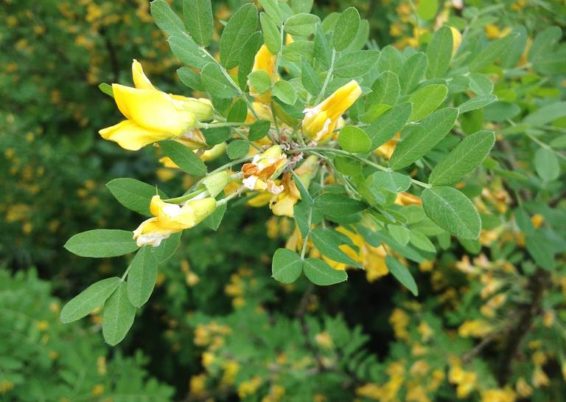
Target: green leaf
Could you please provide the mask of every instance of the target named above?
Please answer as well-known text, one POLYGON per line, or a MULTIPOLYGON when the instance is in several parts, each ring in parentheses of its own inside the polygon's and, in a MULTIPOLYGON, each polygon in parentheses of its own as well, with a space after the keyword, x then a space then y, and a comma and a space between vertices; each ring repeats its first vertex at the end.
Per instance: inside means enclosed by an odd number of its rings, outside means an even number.
POLYGON ((438 108, 446 99, 448 92, 447 86, 443 84, 430 84, 418 89, 418 90, 411 94, 409 100, 413 105, 412 113, 410 117, 410 121, 417 121, 423 119, 438 108))
POLYGON ((555 256, 555 252, 551 244, 545 236, 538 233, 527 234, 525 240, 526 248, 530 255, 536 263, 546 270, 552 270, 556 268, 555 256))
POLYGON ((272 54, 277 54, 281 49, 281 35, 278 27, 275 21, 267 14, 262 12, 260 15, 260 23, 263 34, 264 43, 272 54))
POLYGON ((151 14, 157 26, 168 36, 178 35, 186 31, 182 21, 165 0, 155 0, 150 3, 151 14))
POLYGON ((443 77, 447 71, 452 57, 453 45, 453 37, 450 27, 445 26, 434 32, 432 39, 427 48, 428 70, 426 75, 430 78, 434 78, 443 77))
POLYGON ((310 64, 303 60, 301 67, 301 82, 305 88, 311 95, 316 96, 319 94, 322 88, 322 81, 320 77, 310 64))
POLYGON ((114 97, 113 93, 112 86, 106 83, 100 83, 98 86, 99 90, 103 93, 113 98, 114 97))
POLYGON ((358 50, 351 52, 346 52, 340 55, 335 64, 334 71, 336 76, 344 78, 356 78, 367 74, 375 65, 379 59, 379 52, 375 50, 358 50))
POLYGON ((415 296, 418 296, 418 288, 416 283, 408 268, 392 257, 387 255, 386 260, 386 264, 389 270, 393 276, 415 296))
POLYGON ((314 1, 315 0, 290 0, 289 2, 292 9, 295 13, 308 13, 311 11, 314 1))
POLYGON ((456 189, 449 187, 437 187, 426 189, 422 194, 423 207, 426 214, 434 223, 456 236, 463 239, 478 239, 481 228, 481 221, 478 213, 473 204, 466 196, 456 189))
POLYGON ((524 119, 524 123, 526 123, 535 126, 542 126, 550 123, 566 116, 566 102, 557 102, 544 106, 530 114, 524 119))
POLYGON ((83 318, 97 308, 102 306, 119 285, 121 281, 119 277, 113 277, 101 280, 91 285, 65 304, 61 312, 60 319, 62 323, 68 323, 83 318))
POLYGON ((279 248, 274 253, 272 261, 272 277, 278 281, 287 284, 295 282, 301 274, 303 269, 303 262, 300 256, 296 253, 290 250, 283 248, 279 248))
POLYGON ((196 90, 200 91, 204 91, 205 89, 203 85, 201 80, 200 75, 191 68, 186 66, 177 69, 177 74, 181 83, 190 88, 196 90))
POLYGON ((271 122, 266 120, 258 120, 251 125, 249 131, 249 135, 248 137, 250 141, 256 141, 266 136, 271 126, 271 122))
POLYGON ((535 169, 537 173, 545 182, 549 182, 557 179, 560 175, 560 165, 557 157, 555 153, 551 150, 544 148, 539 148, 535 154, 534 162, 535 164, 535 169))
POLYGON ((232 84, 224 74, 221 67, 215 63, 209 63, 201 70, 201 79, 203 84, 210 95, 214 97, 227 99, 228 98, 232 98, 238 95, 238 91, 232 84))
POLYGON ((436 248, 429 238, 425 234, 411 229, 410 234, 410 243, 416 247, 424 251, 434 253, 436 252, 436 248))
POLYGON ((406 62, 404 63, 399 75, 399 80, 403 93, 411 93, 424 78, 427 70, 428 62, 427 57, 423 52, 418 52, 408 58, 406 62))
POLYGON ((400 173, 394 172, 375 172, 366 179, 366 185, 370 186, 377 189, 383 189, 392 192, 396 193, 400 192, 405 191, 411 186, 411 178, 408 176, 400 173))
POLYGON ((231 137, 231 132, 229 127, 214 127, 216 128, 203 129, 201 130, 206 139, 206 143, 211 146, 223 143, 231 137))
POLYGON ((339 141, 341 148, 349 152, 356 153, 366 153, 371 151, 372 147, 372 142, 370 138, 367 133, 363 130, 357 127, 353 126, 346 126, 340 130, 339 141))
POLYGON ((316 30, 316 26, 320 21, 319 17, 315 15, 306 13, 299 13, 289 18, 285 23, 285 31, 291 35, 306 36, 313 34, 316 30))
POLYGON ((327 229, 317 228, 311 232, 311 237, 315 246, 320 252, 323 255, 334 261, 346 264, 352 267, 357 267, 360 265, 339 249, 339 245, 351 243, 348 238, 331 229, 327 229))
POLYGON ((184 64, 198 68, 201 68, 208 63, 215 62, 203 49, 198 46, 190 36, 185 33, 179 33, 168 38, 168 42, 174 55, 184 64))
POLYGON ((148 301, 153 291, 157 278, 157 262, 151 248, 146 246, 141 248, 136 254, 128 269, 127 284, 127 294, 132 305, 139 308, 148 301))
POLYGON ((178 165, 182 170, 191 175, 198 176, 204 176, 207 172, 207 166, 194 154, 192 150, 177 142, 173 141, 162 141, 158 143, 164 154, 172 159, 174 163, 178 165))
POLYGON ((460 114, 466 113, 475 110, 483 108, 496 101, 497 101, 497 97, 494 95, 483 95, 481 96, 477 96, 472 98, 460 105, 458 107, 460 114))
POLYGON ((135 242, 131 231, 111 229, 97 229, 87 231, 74 235, 68 240, 64 246, 67 250, 79 256, 84 257, 99 258, 112 257, 124 255, 136 251, 138 247, 135 242))
POLYGON ((215 231, 218 230, 227 209, 227 204, 222 204, 217 207, 213 213, 206 218, 203 222, 204 225, 211 229, 215 231))
POLYGON ((492 42, 485 48, 476 55, 468 65, 470 71, 478 71, 490 65, 503 56, 519 34, 518 32, 513 32, 502 38, 492 42))
POLYGON ((154 256, 155 260, 158 264, 162 264, 174 255, 176 251, 180 244, 180 241, 182 236, 182 232, 171 234, 168 239, 164 239, 158 247, 152 247, 150 250, 154 256))
POLYGON ((248 77, 249 84, 257 93, 262 94, 270 90, 271 86, 271 78, 267 72, 262 70, 252 72, 248 77))
POLYGON ((349 7, 342 13, 338 19, 334 29, 333 42, 333 47, 338 51, 346 49, 354 39, 357 33, 360 22, 360 15, 356 8, 352 7, 349 7))
POLYGON ((315 199, 315 206, 325 215, 334 217, 338 217, 355 214, 363 211, 366 207, 366 205, 360 201, 354 200, 343 194, 326 193, 319 196, 315 199))
POLYGON ((536 62, 539 60, 543 60, 551 54, 554 47, 559 41, 562 36, 562 31, 560 27, 556 26, 552 26, 547 28, 541 32, 537 34, 533 43, 529 48, 528 59, 531 62, 536 62))
POLYGON ((211 0, 183 0, 183 14, 186 28, 192 36, 196 43, 203 46, 207 46, 210 42, 213 32, 213 16, 211 0))
POLYGON ((235 12, 224 29, 219 43, 221 63, 228 69, 237 66, 240 60, 240 52, 245 43, 256 30, 258 19, 257 10, 254 4, 245 4, 235 12))
POLYGON ((114 346, 122 341, 133 324, 136 312, 136 308, 129 302, 126 282, 121 282, 119 287, 105 303, 102 324, 102 330, 104 339, 109 345, 114 346))
POLYGON ((495 134, 491 131, 480 131, 466 137, 439 163, 433 169, 429 178, 429 182, 434 185, 449 185, 455 183, 465 175, 473 171, 488 155, 495 142, 495 134))
POLYGON ((260 0, 259 2, 268 15, 279 25, 283 22, 284 18, 283 13, 278 0, 260 0))
POLYGON ((431 20, 435 17, 438 9, 438 0, 419 0, 417 7, 417 15, 422 19, 426 21, 431 20))
POLYGON ((227 120, 229 122, 234 122, 241 123, 245 122, 248 114, 247 103, 242 99, 237 99, 232 105, 228 113, 227 120))
POLYGON ((420 125, 410 126, 404 130, 402 137, 402 141, 398 144, 390 161, 391 167, 396 170, 406 167, 426 154, 448 134, 454 125, 458 114, 457 109, 451 108, 445 108, 435 112, 422 121, 420 125))
POLYGON ((398 132, 402 130, 411 115, 412 109, 412 105, 409 103, 402 103, 394 107, 381 116, 375 121, 365 130, 372 140, 372 147, 375 149, 390 140, 398 132))
POLYGON ((410 235, 410 230, 404 226, 398 225, 388 225, 388 230, 392 237, 400 244, 404 246, 408 244, 409 243, 410 235))
POLYGON ((260 48, 263 43, 263 38, 261 32, 254 32, 246 41, 240 53, 240 63, 238 67, 238 81, 239 85, 242 90, 246 90, 247 81, 249 75, 252 70, 256 54, 260 48))
POLYGON ((386 71, 378 77, 372 86, 372 93, 369 94, 367 98, 368 102, 372 104, 384 104, 392 106, 395 105, 400 94, 400 84, 398 76, 394 72, 386 71))
POLYGON ((249 142, 245 140, 236 140, 231 142, 230 142, 227 148, 227 154, 229 158, 233 160, 242 158, 248 154, 249 148, 249 142))
POLYGON ((319 286, 327 286, 332 285, 346 281, 348 277, 345 271, 341 270, 336 270, 332 268, 322 260, 311 258, 309 258, 304 261, 303 269, 306 277, 313 283, 319 286))
MULTIPOLYGON (((127 178, 117 178, 106 183, 106 186, 119 203, 129 209, 143 215, 150 216, 149 206, 152 197, 158 194, 156 187, 150 185, 135 179, 127 178)), ((165 196, 161 191, 158 195, 165 196)))
POLYGON ((283 102, 290 105, 294 105, 297 100, 297 93, 295 89, 292 84, 287 81, 282 80, 277 82, 276 82, 274 86, 272 91, 273 95, 283 102))

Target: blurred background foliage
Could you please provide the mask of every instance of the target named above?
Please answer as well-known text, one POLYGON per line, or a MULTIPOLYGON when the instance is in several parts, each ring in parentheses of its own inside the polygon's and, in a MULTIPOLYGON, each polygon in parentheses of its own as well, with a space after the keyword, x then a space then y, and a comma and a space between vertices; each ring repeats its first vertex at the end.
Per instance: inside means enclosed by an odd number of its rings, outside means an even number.
MULTIPOLYGON (((13 401, 213 401, 426 401, 479 400, 488 402, 564 400, 566 371, 566 296, 564 182, 560 172, 566 146, 565 53, 560 34, 566 24, 566 4, 560 0, 441 1, 433 18, 422 18, 421 2, 344 0, 317 1, 313 10, 322 17, 354 4, 369 21, 373 46, 393 44, 399 49, 425 47, 435 29, 445 22, 476 38, 478 47, 518 29, 520 41, 505 65, 487 66, 499 100, 482 111, 467 113, 461 129, 468 134, 486 126, 498 134, 497 148, 488 162, 499 176, 470 178, 464 187, 482 214, 484 228, 479 244, 460 244, 439 238, 437 259, 412 267, 422 294, 415 299, 388 276, 376 278, 354 270, 349 282, 329 288, 314 288, 304 281, 285 287, 270 278, 270 256, 291 234, 292 222, 258 209, 233 207, 216 233, 200 228, 185 234, 178 256, 160 270, 157 290, 124 345, 110 350, 95 333, 100 330, 100 316, 93 314, 89 322, 64 326, 57 321, 60 304, 102 274, 121 273, 126 261, 78 259, 63 251, 62 245, 72 234, 94 227, 135 227, 138 219, 115 201, 103 184, 118 176, 134 177, 165 189, 190 186, 175 171, 156 164, 152 149, 130 154, 98 138, 97 130, 115 120, 117 112, 97 86, 102 82, 128 82, 130 60, 138 58, 159 88, 182 90, 174 72, 179 66, 162 34, 153 24, 146 0, 44 0, 40 2, 4 0, 0 9, 0 126, 0 169, 2 173, 0 255, 0 400, 13 401)), ((223 21, 245 1, 213 2, 216 18, 223 21)))

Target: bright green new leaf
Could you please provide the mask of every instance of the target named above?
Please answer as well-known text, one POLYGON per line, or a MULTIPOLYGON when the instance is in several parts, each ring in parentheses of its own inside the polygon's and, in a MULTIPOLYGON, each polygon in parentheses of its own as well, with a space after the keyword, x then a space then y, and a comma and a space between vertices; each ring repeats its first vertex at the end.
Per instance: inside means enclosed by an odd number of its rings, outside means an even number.
POLYGON ((346 49, 354 39, 357 33, 360 22, 360 16, 357 9, 353 7, 349 7, 340 15, 334 28, 333 43, 333 47, 338 51, 346 49))
POLYGON ((434 78, 443 77, 448 69, 452 57, 453 45, 453 37, 450 27, 444 26, 434 33, 431 41, 428 46, 426 51, 428 62, 428 67, 427 76, 430 78, 434 78))
POLYGON ((413 109, 409 120, 418 121, 424 118, 437 109, 446 99, 448 92, 447 86, 442 84, 431 84, 420 88, 410 95, 409 101, 413 104, 413 109))
POLYGON ((183 22, 171 8, 167 1, 163 0, 155 0, 150 3, 151 14, 157 26, 169 36, 177 35, 185 32, 185 28, 183 22))
POLYGON ((455 183, 465 175, 473 171, 488 155, 495 142, 495 134, 491 131, 483 130, 470 135, 465 138, 433 169, 429 178, 429 182, 434 185, 449 185, 455 183))
POLYGON ((422 194, 423 207, 426 214, 429 218, 439 226, 457 237, 465 239, 478 239, 481 228, 481 222, 480 217, 473 204, 463 193, 451 187, 433 187, 425 190, 422 194))
POLYGON ((399 225, 388 225, 388 230, 391 236, 400 244, 404 246, 408 244, 409 242, 410 236, 410 232, 411 232, 407 227, 399 225))
POLYGON ((295 89, 292 84, 287 81, 283 80, 276 82, 274 86, 272 91, 273 95, 283 102, 287 104, 292 105, 296 103, 297 99, 297 93, 295 89))
POLYGON ((539 148, 535 154, 534 163, 535 161, 535 168, 537 173, 545 182, 549 182, 557 179, 560 175, 560 166, 557 155, 551 150, 546 148, 539 148))
POLYGON ((131 231, 112 229, 97 229, 87 231, 74 235, 68 240, 64 246, 67 250, 79 256, 84 257, 99 258, 112 257, 124 255, 136 251, 138 247, 135 242, 131 231))
POLYGON ((410 126, 402 133, 402 141, 398 144, 390 161, 391 167, 396 170, 406 167, 426 154, 448 134, 454 125, 458 114, 457 109, 450 108, 447 108, 436 111, 416 126, 410 126))
MULTIPOLYGON (((156 187, 150 185, 135 179, 127 178, 117 178, 106 183, 106 186, 119 203, 129 209, 143 215, 150 216, 149 206, 152 197, 158 193, 156 187)), ((159 195, 164 196, 163 192, 159 192, 159 195)))
POLYGON ((353 126, 346 126, 340 130, 339 141, 341 148, 349 152, 356 153, 366 153, 372 150, 372 142, 370 138, 366 132, 360 128, 353 126))
POLYGON ((148 301, 153 291, 157 278, 157 262, 151 248, 146 246, 141 248, 136 254, 128 269, 127 286, 127 294, 132 305, 139 308, 148 301))
POLYGON ((160 147, 165 155, 171 158, 175 164, 177 164, 182 170, 191 175, 198 176, 204 176, 207 172, 207 167, 192 151, 180 143, 173 141, 161 141, 159 143, 160 147))
POLYGON ((102 306, 119 285, 121 281, 119 277, 113 277, 101 280, 91 285, 65 304, 61 312, 60 318, 62 323, 68 323, 82 318, 88 315, 95 309, 102 306))
POLYGON ((416 283, 413 277, 407 267, 402 264, 397 260, 390 256, 386 256, 386 264, 389 270, 393 276, 415 296, 418 296, 418 288, 416 283))
POLYGON ((253 87, 254 91, 260 94, 267 92, 271 87, 271 78, 268 73, 262 70, 258 70, 251 73, 248 77, 249 86, 253 87))
POLYGON ((420 0, 417 4, 417 15, 421 18, 426 21, 432 20, 435 16, 437 12, 438 8, 438 0, 420 0))
POLYGON ((237 10, 231 18, 222 33, 220 41, 220 59, 225 68, 230 69, 238 65, 240 58, 240 52, 245 43, 256 30, 258 22, 257 8, 252 4, 246 4, 237 10))
POLYGON ((332 285, 346 281, 348 277, 346 272, 343 270, 336 270, 332 268, 322 260, 311 258, 309 258, 304 261, 303 269, 306 277, 313 283, 320 286, 327 286, 332 285))
POLYGON ((249 135, 248 137, 250 141, 256 141, 266 136, 271 126, 271 122, 266 120, 258 120, 251 125, 249 131, 249 135))
POLYGON ((129 302, 126 282, 121 282, 119 287, 105 303, 102 324, 102 330, 104 339, 109 345, 114 346, 122 341, 133 324, 136 312, 136 308, 129 302))
POLYGON ((436 249, 434 245, 430 239, 424 234, 414 229, 410 231, 410 243, 416 247, 426 252, 435 253, 436 249))
POLYGON ((207 46, 210 42, 213 32, 213 16, 211 0, 183 0, 183 14, 186 27, 196 43, 203 46, 207 46))
POLYGON ((508 35, 492 42, 475 56, 468 65, 470 71, 478 71, 488 66, 505 55, 508 49, 520 33, 513 32, 508 35))
POLYGON ((226 76, 219 65, 215 63, 209 63, 201 70, 201 79, 204 86, 211 96, 219 98, 232 98, 238 95, 238 91, 237 90, 226 76))
POLYGON ((289 284, 295 282, 301 274, 303 269, 303 261, 298 254, 290 250, 284 248, 278 248, 275 252, 272 259, 272 277, 276 279, 276 280, 285 284, 289 284))

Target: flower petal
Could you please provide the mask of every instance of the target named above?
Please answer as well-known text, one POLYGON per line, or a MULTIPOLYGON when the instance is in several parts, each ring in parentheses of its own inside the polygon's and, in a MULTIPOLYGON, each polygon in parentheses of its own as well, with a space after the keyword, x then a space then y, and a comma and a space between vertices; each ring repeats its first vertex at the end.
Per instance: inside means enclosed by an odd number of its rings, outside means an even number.
POLYGON ((134 84, 137 89, 144 89, 157 90, 150 81, 144 73, 142 66, 138 61, 134 59, 132 65, 132 72, 133 80, 134 84))
POLYGON ((100 135, 105 139, 116 142, 123 148, 132 151, 136 151, 149 144, 166 139, 171 137, 171 134, 160 131, 150 130, 141 127, 128 120, 124 120, 116 125, 99 130, 100 135))

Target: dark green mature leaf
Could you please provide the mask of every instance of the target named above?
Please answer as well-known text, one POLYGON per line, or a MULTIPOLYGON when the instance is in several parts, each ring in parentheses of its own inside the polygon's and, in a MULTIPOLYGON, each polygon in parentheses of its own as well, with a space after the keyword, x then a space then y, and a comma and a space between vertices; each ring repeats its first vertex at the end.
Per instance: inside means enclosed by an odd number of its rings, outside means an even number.
POLYGON ((387 255, 386 260, 386 264, 389 270, 393 276, 415 296, 418 296, 418 288, 416 283, 408 268, 392 257, 387 255))
POLYGON ((95 309, 102 306, 119 285, 121 281, 119 277, 113 277, 101 280, 91 285, 65 304, 61 312, 60 318, 62 323, 68 323, 82 318, 88 315, 95 309))
POLYGON ((218 230, 227 209, 227 204, 222 204, 217 207, 213 213, 206 218, 203 222, 204 225, 211 229, 215 231, 218 230))
POLYGON ((180 244, 180 241, 182 236, 182 232, 171 234, 168 239, 166 239, 161 242, 160 246, 151 248, 151 252, 153 253, 155 260, 158 264, 162 264, 174 255, 176 251, 180 244))
POLYGON ((243 158, 248 153, 249 149, 249 142, 245 140, 234 140, 228 145, 227 150, 227 154, 229 158, 233 160, 243 158))
POLYGON ((306 13, 299 13, 289 18, 285 23, 285 31, 292 35, 307 36, 312 34, 316 30, 316 26, 320 21, 319 17, 315 15, 306 13))
POLYGON ((367 207, 364 203, 350 198, 344 194, 325 193, 319 196, 315 199, 315 207, 321 211, 325 215, 336 217, 351 215, 362 211, 367 207))
POLYGON ((387 70, 378 77, 372 86, 372 92, 366 97, 369 104, 384 104, 392 106, 395 105, 400 94, 400 84, 399 79, 396 73, 387 70))
POLYGON ((394 107, 381 116, 368 127, 366 131, 372 140, 372 145, 374 149, 382 145, 391 139, 398 132, 404 127, 407 122, 412 111, 412 105, 409 103, 402 103, 394 107))
POLYGON ((68 240, 64 246, 67 250, 79 256, 84 257, 98 258, 113 257, 128 254, 135 251, 138 247, 135 242, 131 231, 112 229, 97 229, 80 233, 73 236, 68 240))
POLYGON ((372 150, 372 142, 370 138, 366 132, 360 128, 353 126, 346 126, 340 130, 339 141, 340 147, 345 150, 349 152, 356 153, 366 153, 372 150))
POLYGON ((400 173, 394 172, 375 172, 366 179, 366 184, 378 189, 384 189, 388 191, 396 193, 400 192, 405 191, 411 186, 411 178, 408 176, 400 173))
POLYGON ((169 157, 184 171, 189 174, 196 176, 204 176, 207 172, 207 167, 192 151, 180 143, 173 141, 161 141, 159 144, 165 155, 169 157))
POLYGON ((201 79, 204 86, 211 96, 219 98, 232 98, 238 95, 238 91, 232 84, 224 74, 221 67, 215 63, 209 63, 201 70, 201 79))
MULTIPOLYGON (((150 216, 149 206, 152 197, 158 193, 156 187, 150 185, 135 179, 127 178, 117 178, 106 183, 106 186, 119 203, 129 209, 143 215, 150 216)), ((161 192, 158 192, 162 197, 165 195, 161 192)))
POLYGON ((136 312, 136 308, 129 302, 126 282, 121 282, 119 287, 105 303, 103 316, 102 327, 103 336, 105 340, 109 345, 114 346, 122 341, 133 324, 136 312))
POLYGON ((422 194, 423 207, 426 214, 429 218, 439 226, 457 237, 464 239, 478 239, 481 228, 481 221, 479 215, 471 201, 463 194, 459 191, 451 187, 433 187, 425 190, 422 194))
POLYGON ((260 23, 262 30, 265 44, 268 48, 271 53, 276 54, 281 50, 282 43, 281 42, 281 34, 278 27, 276 22, 267 14, 262 12, 260 15, 260 23))
POLYGON ((495 134, 491 131, 479 131, 465 138, 433 169, 429 178, 429 182, 434 185, 449 185, 455 183, 465 175, 473 171, 488 155, 495 142, 495 134))
POLYGON ((399 80, 403 93, 411 93, 417 85, 422 81, 425 76, 427 70, 428 62, 427 56, 421 52, 413 54, 404 64, 399 74, 399 80))
POLYGON ((535 154, 534 163, 535 161, 535 168, 538 175, 546 182, 552 181, 556 179, 560 176, 560 165, 558 159, 556 155, 552 150, 544 148, 539 148, 535 154))
POLYGON ((255 141, 260 139, 266 136, 271 126, 271 122, 266 120, 258 120, 251 125, 249 131, 249 135, 248 137, 250 141, 255 141))
POLYGON ((451 30, 449 27, 445 26, 434 32, 432 39, 427 48, 428 70, 427 77, 432 78, 443 77, 448 69, 452 57, 453 43, 453 38, 451 30))
POLYGON ((201 68, 208 63, 215 62, 203 49, 198 46, 190 36, 185 33, 178 33, 168 38, 168 40, 171 50, 176 57, 184 64, 198 68, 201 68))
POLYGON ((544 235, 534 232, 536 233, 527 234, 525 241, 527 250, 535 262, 543 268, 547 270, 552 270, 556 268, 555 251, 548 239, 544 235))
POLYGON ((446 85, 442 84, 430 84, 420 88, 410 95, 409 101, 413 104, 413 109, 409 120, 416 121, 421 120, 437 109, 442 104, 446 98, 448 93, 448 89, 446 85))
POLYGON ((200 78, 200 74, 195 71, 189 67, 185 66, 177 69, 177 74, 181 83, 190 88, 196 90, 200 91, 204 91, 205 89, 200 78))
POLYGON ((306 277, 313 283, 320 286, 327 286, 346 281, 348 277, 345 271, 341 270, 336 270, 332 268, 322 260, 311 258, 309 258, 304 261, 303 269, 306 277))
POLYGON ((315 246, 321 253, 323 255, 334 261, 346 264, 349 266, 354 267, 359 266, 359 264, 353 260, 338 247, 349 242, 348 238, 331 229, 327 229, 317 228, 310 233, 315 246))
POLYGON ((246 4, 235 12, 224 29, 220 41, 220 56, 222 64, 228 69, 237 66, 240 60, 240 52, 245 43, 256 30, 258 22, 257 8, 252 4, 246 4))
POLYGON ((178 35, 186 31, 182 21, 165 0, 155 0, 150 3, 151 14, 157 26, 168 36, 178 35))
POLYGON ((303 269, 303 261, 298 254, 290 250, 282 248, 276 250, 272 260, 272 277, 278 281, 287 284, 295 282, 301 274, 303 269))
POLYGON ((305 88, 311 95, 316 96, 321 92, 323 82, 321 78, 310 64, 304 61, 303 61, 301 65, 301 82, 305 88))
POLYGON ((420 125, 409 127, 408 131, 396 148, 390 162, 393 169, 397 170, 407 166, 414 162, 423 156, 444 138, 449 133, 453 126, 458 115, 457 109, 451 108, 445 108, 435 112, 422 121, 420 125))
POLYGON ((136 254, 128 269, 127 286, 127 291, 129 299, 132 305, 139 308, 148 301, 153 291, 157 278, 157 262, 151 248, 146 246, 141 248, 136 254))
POLYGON ((483 95, 481 96, 477 96, 470 99, 462 104, 458 107, 460 114, 466 113, 475 110, 483 108, 496 101, 497 101, 497 97, 494 95, 483 95))
POLYGON ((192 36, 196 43, 203 46, 207 46, 210 42, 213 32, 213 17, 211 0, 183 0, 183 13, 185 25, 192 36))
POLYGON ((338 51, 346 49, 354 39, 357 33, 360 22, 360 16, 357 9, 353 7, 349 7, 342 13, 338 19, 334 29, 333 42, 333 47, 338 51))
POLYGON ((351 52, 343 53, 338 59, 335 65, 334 72, 338 77, 347 78, 354 78, 362 76, 369 72, 377 62, 379 59, 379 52, 375 50, 359 50, 351 52))
POLYGON ((252 70, 255 58, 256 53, 260 48, 263 43, 262 33, 256 32, 246 40, 240 53, 240 63, 238 67, 238 82, 241 89, 245 90, 246 88, 248 77, 252 70))

